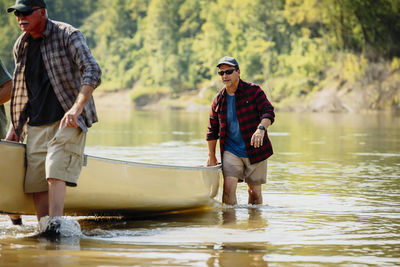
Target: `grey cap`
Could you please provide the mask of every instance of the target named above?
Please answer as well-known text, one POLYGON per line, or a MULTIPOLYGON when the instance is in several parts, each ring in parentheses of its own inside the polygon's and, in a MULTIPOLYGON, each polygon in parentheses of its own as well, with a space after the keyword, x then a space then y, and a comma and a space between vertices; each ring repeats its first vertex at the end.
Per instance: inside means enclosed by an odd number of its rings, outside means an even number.
POLYGON ((225 64, 239 68, 239 65, 235 58, 227 56, 225 56, 219 60, 217 67, 219 67, 221 65, 225 64))
POLYGON ((8 11, 9 13, 15 10, 22 11, 28 11, 32 9, 34 7, 39 7, 46 8, 46 5, 44 1, 42 0, 16 0, 15 5, 12 6, 7 9, 7 13, 8 11))

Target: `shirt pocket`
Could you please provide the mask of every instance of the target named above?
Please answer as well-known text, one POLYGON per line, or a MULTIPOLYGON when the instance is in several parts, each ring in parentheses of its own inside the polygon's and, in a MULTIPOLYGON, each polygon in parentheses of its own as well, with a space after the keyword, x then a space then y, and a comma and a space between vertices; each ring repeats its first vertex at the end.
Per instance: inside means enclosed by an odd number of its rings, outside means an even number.
POLYGON ((241 99, 238 101, 238 105, 237 109, 243 112, 252 112, 257 109, 256 108, 255 102, 248 98, 244 98, 246 99, 241 99))

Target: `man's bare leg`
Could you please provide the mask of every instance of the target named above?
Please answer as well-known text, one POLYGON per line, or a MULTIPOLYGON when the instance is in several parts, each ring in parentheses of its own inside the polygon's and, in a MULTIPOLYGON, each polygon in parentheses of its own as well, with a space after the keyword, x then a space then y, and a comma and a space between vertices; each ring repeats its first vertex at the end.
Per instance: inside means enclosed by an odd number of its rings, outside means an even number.
POLYGON ((248 184, 248 192, 249 196, 248 201, 249 204, 262 204, 263 201, 262 196, 262 185, 254 185, 248 184))
POLYGON ((64 181, 52 178, 48 178, 49 190, 49 216, 52 217, 59 216, 63 216, 64 205, 66 190, 66 184, 64 181))
POLYGON ((36 215, 39 222, 41 218, 48 215, 49 215, 49 203, 48 192, 46 191, 44 192, 33 193, 34 204, 36 213, 36 215))
POLYGON ((229 176, 225 177, 224 177, 223 196, 223 203, 230 205, 236 205, 237 203, 236 192, 238 180, 238 178, 229 176))

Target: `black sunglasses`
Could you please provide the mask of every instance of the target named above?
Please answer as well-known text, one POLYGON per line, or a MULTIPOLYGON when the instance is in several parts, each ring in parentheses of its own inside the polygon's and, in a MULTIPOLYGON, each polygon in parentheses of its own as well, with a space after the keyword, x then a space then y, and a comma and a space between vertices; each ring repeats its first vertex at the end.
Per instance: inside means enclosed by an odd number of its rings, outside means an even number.
POLYGON ((15 10, 14 14, 17 18, 18 17, 21 15, 25 17, 29 16, 30 15, 35 11, 39 9, 42 9, 40 8, 34 8, 36 9, 32 9, 27 11, 21 11, 15 10))
POLYGON ((229 69, 224 71, 220 71, 217 73, 221 76, 223 76, 225 74, 230 75, 231 74, 236 70, 234 69, 229 69))

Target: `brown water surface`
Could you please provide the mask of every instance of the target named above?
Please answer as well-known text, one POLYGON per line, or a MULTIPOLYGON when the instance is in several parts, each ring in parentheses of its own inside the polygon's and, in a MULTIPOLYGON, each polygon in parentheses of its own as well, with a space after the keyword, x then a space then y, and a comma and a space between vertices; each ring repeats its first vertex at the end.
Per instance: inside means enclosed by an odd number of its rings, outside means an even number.
MULTIPOLYGON (((0 214, 0 266, 232 266, 392 266, 400 264, 400 117, 393 114, 317 114, 277 113, 276 123, 268 130, 276 153, 269 159, 268 184, 263 187, 264 205, 247 205, 247 189, 242 183, 238 189, 239 205, 232 207, 220 205, 220 195, 209 210, 149 217, 117 218, 110 220, 98 220, 94 218, 79 218, 84 236, 53 241, 35 237, 37 222, 33 216, 23 216, 24 227, 12 226, 7 217, 0 214)), ((207 146, 204 140, 207 122, 207 112, 163 111, 137 111, 127 112, 103 109, 100 113, 100 122, 91 129, 88 135, 86 154, 136 161, 191 166, 204 164, 207 156, 207 146)))

